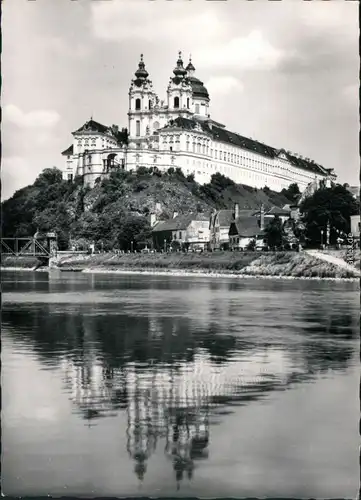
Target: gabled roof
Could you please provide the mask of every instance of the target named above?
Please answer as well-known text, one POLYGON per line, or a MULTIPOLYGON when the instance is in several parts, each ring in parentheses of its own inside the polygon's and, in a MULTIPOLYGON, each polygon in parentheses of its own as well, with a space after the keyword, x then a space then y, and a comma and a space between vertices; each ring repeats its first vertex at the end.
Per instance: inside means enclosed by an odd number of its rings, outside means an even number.
POLYGON ((284 208, 282 209, 278 207, 274 206, 264 215, 272 215, 287 216, 290 214, 290 210, 291 209, 287 210, 284 208))
POLYGON ((237 228, 237 234, 242 237, 252 237, 262 233, 263 232, 260 228, 258 218, 253 216, 242 216, 232 222, 232 226, 237 228))
POLYGON ((76 130, 73 134, 81 132, 97 132, 105 134, 110 132, 110 128, 92 119, 90 119, 90 120, 84 123, 80 128, 76 130))
POLYGON ((163 222, 159 223, 154 227, 152 232, 174 231, 179 230, 186 230, 193 221, 200 221, 209 222, 209 214, 193 213, 183 215, 179 215, 170 220, 163 222))
POLYGON ((253 216, 257 214, 257 211, 254 209, 239 209, 238 212, 238 216, 241 217, 246 217, 253 216))
POLYGON ((231 223, 233 216, 233 211, 231 210, 220 210, 217 215, 218 215, 219 226, 224 226, 229 227, 231 223))
POLYGON ((78 129, 71 134, 76 134, 84 132, 95 132, 108 135, 109 136, 113 136, 117 141, 119 145, 128 144, 128 132, 126 128, 120 129, 114 125, 110 127, 104 125, 91 119, 84 124, 78 129))
POLYGON ((73 155, 74 151, 74 148, 72 144, 70 147, 65 150, 61 153, 62 155, 69 156, 73 155))
POLYGON ((283 148, 277 149, 257 141, 240 135, 218 126, 210 120, 204 121, 179 117, 171 121, 163 128, 179 128, 187 130, 192 130, 200 126, 202 131, 208 134, 215 140, 223 142, 272 158, 274 158, 281 154, 285 155, 290 163, 300 168, 320 174, 325 175, 325 176, 330 174, 329 170, 310 160, 303 159, 295 156, 285 151, 283 148))

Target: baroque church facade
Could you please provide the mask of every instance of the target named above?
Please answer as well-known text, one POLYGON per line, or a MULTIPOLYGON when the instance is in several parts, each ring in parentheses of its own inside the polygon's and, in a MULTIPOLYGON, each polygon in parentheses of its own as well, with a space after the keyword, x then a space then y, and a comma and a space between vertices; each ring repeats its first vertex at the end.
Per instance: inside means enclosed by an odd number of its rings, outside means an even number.
POLYGON ((120 130, 117 126, 105 126, 91 119, 73 133, 73 144, 61 154, 65 157, 63 172, 63 178, 69 180, 81 175, 85 184, 93 187, 97 178, 107 176, 113 169, 121 168, 132 172, 141 167, 155 167, 164 172, 172 167, 181 169, 186 176, 192 174, 198 183, 203 184, 210 181, 212 175, 218 172, 238 183, 260 188, 267 186, 274 191, 280 191, 293 183, 297 183, 302 191, 311 183, 329 182, 335 180, 336 176, 332 169, 327 169, 311 160, 291 153, 282 148, 278 149, 230 131, 222 124, 213 120, 210 115, 210 98, 207 90, 202 81, 195 77, 195 69, 190 58, 188 65, 184 68, 181 53, 180 53, 168 85, 166 101, 160 100, 154 89, 144 62, 142 54, 129 90, 128 127, 120 130))

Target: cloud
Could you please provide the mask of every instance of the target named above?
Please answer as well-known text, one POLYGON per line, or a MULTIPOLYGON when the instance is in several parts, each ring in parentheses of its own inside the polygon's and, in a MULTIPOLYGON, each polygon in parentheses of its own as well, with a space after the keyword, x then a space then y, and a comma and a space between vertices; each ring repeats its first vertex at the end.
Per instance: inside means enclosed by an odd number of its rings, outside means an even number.
POLYGON ((221 76, 217 77, 211 77, 207 83, 206 82, 206 87, 210 93, 211 97, 216 94, 221 95, 227 94, 231 91, 235 90, 235 91, 239 92, 243 90, 243 85, 239 80, 232 76, 221 76))
POLYGON ((29 128, 48 127, 52 127, 56 125, 60 119, 60 115, 56 111, 50 110, 37 110, 25 113, 19 108, 13 104, 9 104, 3 107, 3 116, 5 120, 21 128, 29 128))
POLYGON ((180 43, 184 43, 184 35, 194 41, 204 42, 223 32, 224 28, 219 18, 213 10, 203 8, 199 10, 197 4, 184 2, 166 2, 160 11, 157 2, 140 2, 135 0, 129 1, 122 0, 110 2, 93 2, 92 7, 92 25, 95 36, 102 39, 122 41, 127 39, 146 40, 151 42, 156 39, 174 40, 178 32, 180 43))
POLYGON ((258 30, 254 30, 247 36, 234 38, 225 44, 220 44, 215 47, 208 46, 207 48, 199 50, 195 55, 198 65, 212 67, 236 67, 244 69, 251 68, 264 68, 273 67, 277 65, 284 55, 283 51, 272 46, 270 42, 264 38, 262 31, 258 30))
POLYGON ((57 55, 63 56, 69 58, 82 59, 88 57, 91 53, 90 47, 82 43, 78 43, 70 42, 66 40, 59 37, 50 37, 45 40, 42 38, 38 40, 39 45, 45 46, 45 48, 49 51, 57 53, 57 55))
POLYGON ((316 28, 318 33, 323 32, 337 32, 342 31, 344 36, 355 35, 358 31, 358 22, 350 23, 350 16, 354 15, 354 19, 357 20, 358 6, 358 2, 348 1, 334 1, 332 2, 312 2, 312 4, 304 4, 302 8, 299 11, 299 18, 303 24, 312 28, 316 28))

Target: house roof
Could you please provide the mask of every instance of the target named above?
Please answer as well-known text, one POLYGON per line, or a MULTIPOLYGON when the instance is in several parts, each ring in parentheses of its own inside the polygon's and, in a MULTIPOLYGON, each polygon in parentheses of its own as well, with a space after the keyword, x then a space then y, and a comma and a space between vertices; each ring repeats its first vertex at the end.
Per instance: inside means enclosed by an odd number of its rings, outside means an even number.
POLYGON ((78 129, 72 135, 84 132, 95 132, 112 136, 116 139, 119 145, 127 144, 128 140, 128 131, 124 128, 120 130, 115 125, 110 127, 104 125, 92 119, 85 123, 78 129))
POLYGON ((285 155, 289 162, 293 165, 319 174, 326 175, 330 174, 330 169, 326 169, 320 165, 312 161, 297 157, 288 152, 283 149, 277 149, 252 139, 240 135, 230 131, 225 128, 217 126, 214 122, 209 120, 203 121, 181 117, 171 120, 165 128, 181 128, 187 130, 191 130, 200 127, 202 131, 210 135, 213 139, 233 145, 271 158, 275 158, 282 154, 285 155))
POLYGON ((90 119, 90 120, 86 122, 78 129, 74 132, 72 133, 86 132, 90 132, 109 133, 110 129, 110 128, 92 119, 90 119))
POLYGON ((251 209, 239 209, 238 214, 239 217, 247 217, 257 215, 257 212, 259 212, 254 210, 256 209, 249 210, 251 209))
POLYGON ((70 146, 60 154, 68 156, 73 155, 74 151, 74 148, 73 145, 70 146))
POLYGON ((286 210, 284 207, 283 209, 275 206, 274 206, 264 215, 275 215, 284 216, 288 216, 290 212, 290 210, 286 210))
POLYGON ((158 224, 153 228, 153 232, 173 231, 178 230, 186 230, 190 224, 194 221, 200 221, 209 222, 209 214, 193 213, 189 213, 191 214, 179 215, 169 220, 158 224))
POLYGON ((264 232, 260 228, 259 223, 257 217, 249 216, 241 216, 231 223, 235 225, 238 235, 244 237, 250 237, 255 236, 264 232))
POLYGON ((230 226, 233 216, 233 211, 231 210, 220 210, 218 213, 218 217, 219 225, 222 226, 230 226))

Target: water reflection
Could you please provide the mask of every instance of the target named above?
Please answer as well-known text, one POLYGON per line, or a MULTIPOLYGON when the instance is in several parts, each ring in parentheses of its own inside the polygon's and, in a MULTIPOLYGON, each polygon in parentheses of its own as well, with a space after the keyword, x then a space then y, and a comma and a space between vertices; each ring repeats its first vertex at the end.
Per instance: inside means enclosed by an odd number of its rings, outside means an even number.
POLYGON ((212 445, 212 426, 219 424, 227 428, 227 417, 239 406, 266 399, 275 391, 282 391, 316 379, 319 375, 346 369, 355 353, 357 334, 357 305, 352 284, 346 284, 325 296, 322 283, 312 288, 301 283, 215 281, 120 279, 77 276, 72 280, 37 275, 36 279, 14 281, 11 285, 5 283, 8 292, 3 305, 3 329, 20 350, 37 357, 44 369, 56 370, 62 378, 63 388, 72 402, 74 414, 82 418, 86 425, 100 425, 104 417, 114 417, 124 411, 127 417, 126 452, 134 464, 134 472, 139 481, 144 480, 150 461, 159 447, 164 450, 178 488, 185 478, 192 480, 198 463, 208 458, 212 445))

